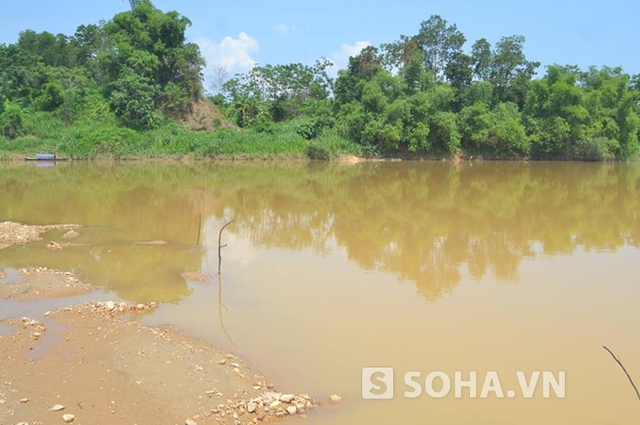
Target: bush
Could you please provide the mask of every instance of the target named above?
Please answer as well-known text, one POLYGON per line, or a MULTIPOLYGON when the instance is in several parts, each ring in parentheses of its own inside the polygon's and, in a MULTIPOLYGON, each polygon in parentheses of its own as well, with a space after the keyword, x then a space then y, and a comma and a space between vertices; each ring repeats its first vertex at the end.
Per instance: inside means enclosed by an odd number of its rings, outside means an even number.
POLYGON ((14 139, 21 135, 23 123, 23 113, 20 107, 5 100, 3 111, 0 115, 0 131, 7 139, 14 139))
POLYGON ((588 140, 581 140, 577 142, 573 149, 572 155, 572 159, 584 161, 601 161, 614 159, 611 150, 620 145, 617 142, 603 137, 599 137, 588 140))
POLYGON ((309 142, 306 149, 306 155, 309 159, 318 160, 330 160, 345 155, 353 155, 360 156, 362 153, 361 148, 356 144, 334 134, 327 134, 309 142))

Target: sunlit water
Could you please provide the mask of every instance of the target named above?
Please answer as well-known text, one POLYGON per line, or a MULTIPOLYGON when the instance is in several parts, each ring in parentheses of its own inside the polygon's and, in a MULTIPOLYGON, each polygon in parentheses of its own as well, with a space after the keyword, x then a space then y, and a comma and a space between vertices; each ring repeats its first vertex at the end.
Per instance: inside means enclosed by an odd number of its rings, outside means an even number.
MULTIPOLYGON (((308 393, 323 399, 338 393, 344 401, 307 418, 307 425, 419 423, 448 424, 630 424, 640 419, 640 405, 624 373, 603 348, 605 344, 618 354, 631 374, 640 380, 640 164, 510 163, 468 163, 404 162, 400 163, 328 164, 60 164, 50 167, 0 164, 0 219, 36 224, 77 223, 85 225, 75 243, 88 244, 53 253, 43 248, 50 239, 60 241, 61 232, 50 232, 43 241, 0 251, 0 267, 15 268, 36 265, 76 271, 84 280, 103 286, 111 296, 134 302, 163 301, 163 307, 143 321, 150 324, 171 324, 241 355, 283 390, 308 393), (454 371, 478 371, 478 398, 472 400, 467 389, 460 400, 454 397, 405 399, 403 376, 407 372, 445 371, 453 380, 454 371), (515 373, 519 371, 566 371, 566 399, 543 399, 541 382, 532 399, 523 399, 515 373), (361 396, 361 368, 386 365, 395 369, 395 398, 391 400, 363 400, 361 396), (498 371, 503 390, 517 390, 515 399, 479 398, 486 371, 498 371), (223 232, 222 273, 218 279, 218 231, 229 220, 237 220, 223 232), (180 274, 194 270, 213 276, 210 282, 187 282, 180 274), (153 239, 167 241, 167 245, 136 245, 153 239)), ((29 304, 1 302, 0 316, 25 314, 29 304)))

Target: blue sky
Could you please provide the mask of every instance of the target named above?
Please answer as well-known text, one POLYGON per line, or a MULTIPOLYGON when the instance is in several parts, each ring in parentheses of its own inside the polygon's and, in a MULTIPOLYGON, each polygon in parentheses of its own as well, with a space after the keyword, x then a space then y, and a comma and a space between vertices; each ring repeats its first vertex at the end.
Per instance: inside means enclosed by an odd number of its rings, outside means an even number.
MULTIPOLYGON (((556 63, 577 65, 583 68, 593 65, 621 66, 631 74, 640 73, 640 60, 636 30, 640 14, 640 1, 611 0, 607 2, 547 0, 524 2, 516 0, 383 1, 369 0, 324 0, 320 2, 279 0, 236 0, 232 2, 213 0, 155 0, 154 4, 163 11, 176 10, 192 20, 187 38, 198 43, 209 63, 208 75, 214 65, 224 65, 232 73, 244 71, 254 64, 302 62, 311 64, 322 55, 328 57, 344 68, 349 56, 368 44, 376 45, 396 40, 400 34, 412 35, 417 33, 420 22, 437 13, 451 23, 456 23, 467 38, 467 49, 476 39, 484 37, 494 44, 501 36, 518 34, 526 37, 525 51, 529 59, 540 61, 544 65, 556 63)), ((129 9, 128 0, 81 1, 77 0, 0 0, 0 43, 16 42, 19 31, 26 29, 72 34, 78 25, 97 22, 129 9)))

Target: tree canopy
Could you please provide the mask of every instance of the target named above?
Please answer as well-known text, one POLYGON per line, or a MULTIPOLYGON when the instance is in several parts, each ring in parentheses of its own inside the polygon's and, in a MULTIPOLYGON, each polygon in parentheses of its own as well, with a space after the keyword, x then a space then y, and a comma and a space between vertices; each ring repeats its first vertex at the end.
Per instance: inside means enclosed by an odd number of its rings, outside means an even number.
MULTIPOLYGON (((456 25, 435 14, 419 24, 413 35, 400 35, 397 40, 363 49, 333 79, 332 62, 323 57, 314 63, 264 64, 229 79, 221 67, 214 82, 216 95, 209 98, 225 114, 216 116, 214 128, 220 128, 225 117, 245 133, 273 134, 273 145, 281 143, 275 132, 295 134, 293 143, 308 142, 309 157, 328 157, 344 146, 356 147, 362 155, 454 156, 462 154, 503 158, 599 160, 636 160, 640 152, 640 76, 627 75, 621 68, 608 67, 581 69, 575 66, 550 65, 541 70, 540 63, 526 57, 524 35, 510 35, 491 41, 483 38, 470 42, 456 25)), ((195 102, 204 98, 203 73, 205 62, 197 45, 186 40, 185 33, 192 21, 175 11, 162 12, 148 0, 130 0, 131 8, 102 23, 80 25, 72 36, 24 30, 15 44, 0 46, 0 141, 25 137, 34 132, 31 116, 42 113, 68 124, 76 122, 102 122, 118 128, 118 135, 166 126, 192 115, 195 102)), ((75 147, 84 153, 83 141, 74 139, 75 147)), ((108 140, 123 138, 97 135, 108 140)))
POLYGON ((73 36, 28 30, 21 32, 15 45, 0 45, 0 101, 7 99, 23 108, 33 108, 51 112, 63 107, 68 112, 75 110, 78 116, 86 113, 87 102, 104 101, 120 121, 129 127, 142 129, 157 126, 167 117, 177 118, 189 112, 193 102, 203 97, 202 72, 205 63, 197 45, 185 42, 185 30, 192 22, 177 12, 161 12, 148 0, 131 0, 132 9, 118 14, 108 21, 97 24, 80 25, 73 36))

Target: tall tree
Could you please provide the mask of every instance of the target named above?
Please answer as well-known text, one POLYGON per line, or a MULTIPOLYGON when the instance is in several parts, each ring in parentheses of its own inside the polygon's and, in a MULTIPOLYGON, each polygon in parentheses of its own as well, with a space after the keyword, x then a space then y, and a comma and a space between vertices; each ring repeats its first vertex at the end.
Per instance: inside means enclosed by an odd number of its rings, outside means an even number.
POLYGON ((462 53, 462 48, 467 39, 464 36, 457 28, 455 24, 449 25, 447 21, 442 18, 438 15, 432 15, 428 20, 421 23, 420 31, 415 37, 417 43, 424 55, 425 66, 427 70, 431 71, 435 74, 437 78, 442 78, 447 65, 456 55, 462 53))

